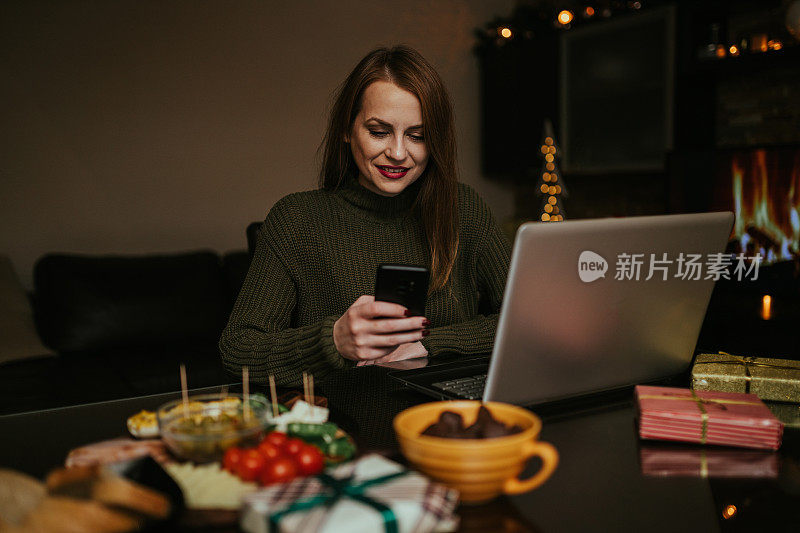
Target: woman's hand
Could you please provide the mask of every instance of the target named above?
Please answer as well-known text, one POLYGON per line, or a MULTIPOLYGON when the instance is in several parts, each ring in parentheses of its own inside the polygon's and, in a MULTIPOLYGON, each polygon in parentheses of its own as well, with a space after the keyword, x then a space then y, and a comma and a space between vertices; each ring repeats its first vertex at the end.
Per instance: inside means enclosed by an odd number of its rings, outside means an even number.
MULTIPOLYGON (((421 358, 425 358, 428 354, 427 349, 423 346, 421 342, 417 342, 404 344, 397 347, 394 351, 383 357, 376 359, 359 361, 356 366, 361 366, 377 364, 391 363, 421 358)), ((419 359, 421 363, 411 366, 407 368, 419 368, 427 365, 427 359, 419 359)))
POLYGON ((402 345, 417 342, 427 334, 428 321, 423 317, 405 317, 406 308, 398 304, 373 300, 373 296, 363 295, 357 299, 343 315, 334 323, 333 338, 336 348, 344 358, 356 361, 369 361, 385 357, 402 345))

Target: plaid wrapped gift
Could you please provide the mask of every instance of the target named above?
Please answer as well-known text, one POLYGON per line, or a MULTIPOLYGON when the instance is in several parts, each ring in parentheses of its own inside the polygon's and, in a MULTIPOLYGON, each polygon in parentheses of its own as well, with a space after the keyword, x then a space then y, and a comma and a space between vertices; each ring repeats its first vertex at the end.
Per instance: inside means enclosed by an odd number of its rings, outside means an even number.
POLYGON ((718 391, 751 393, 756 395, 763 400, 786 402, 800 402, 800 361, 769 358, 745 357, 721 352, 717 354, 698 354, 692 369, 692 388, 696 390, 714 390, 718 391))
POLYGON ((433 482, 419 473, 407 470, 400 465, 375 454, 370 454, 352 462, 341 465, 321 476, 299 478, 289 483, 269 487, 244 497, 240 525, 247 533, 306 532, 371 532, 382 531, 403 533, 410 532, 432 532, 453 524, 455 519, 453 512, 458 503, 458 492, 433 482))

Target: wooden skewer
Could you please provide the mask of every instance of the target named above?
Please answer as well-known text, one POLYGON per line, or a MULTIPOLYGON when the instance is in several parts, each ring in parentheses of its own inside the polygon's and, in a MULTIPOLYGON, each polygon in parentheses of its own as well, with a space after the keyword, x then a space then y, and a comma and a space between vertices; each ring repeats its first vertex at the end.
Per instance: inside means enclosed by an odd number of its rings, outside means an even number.
POLYGON ((309 378, 309 388, 311 400, 311 405, 314 406, 315 404, 314 382, 314 377, 310 373, 309 378))
POLYGON ((269 383, 271 399, 273 415, 276 419, 279 416, 277 400, 276 385, 274 376, 270 374, 269 377, 269 383))
POLYGON ((181 363, 179 372, 180 374, 181 389, 182 393, 182 400, 184 412, 184 416, 188 416, 188 389, 187 382, 186 369, 185 364, 181 363))
POLYGON ((243 366, 242 369, 243 390, 244 414, 244 418, 245 422, 249 420, 249 414, 250 410, 249 401, 249 369, 247 366, 243 366))
POLYGON ((303 372, 302 375, 304 392, 303 397, 304 401, 308 403, 309 398, 308 381, 308 374, 305 372, 303 372))

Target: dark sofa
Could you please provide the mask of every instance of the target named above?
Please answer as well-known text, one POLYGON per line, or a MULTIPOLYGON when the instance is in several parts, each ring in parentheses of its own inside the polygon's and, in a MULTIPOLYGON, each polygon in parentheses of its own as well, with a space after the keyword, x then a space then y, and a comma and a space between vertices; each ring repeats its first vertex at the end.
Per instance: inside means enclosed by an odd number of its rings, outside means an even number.
POLYGON ((36 327, 43 342, 58 355, 0 364, 0 414, 4 414, 179 390, 179 363, 186 363, 189 387, 193 388, 217 385, 237 381, 222 368, 217 343, 251 261, 246 251, 221 255, 206 251, 170 255, 120 256, 45 255, 34 266, 34 290, 32 298, 36 327))

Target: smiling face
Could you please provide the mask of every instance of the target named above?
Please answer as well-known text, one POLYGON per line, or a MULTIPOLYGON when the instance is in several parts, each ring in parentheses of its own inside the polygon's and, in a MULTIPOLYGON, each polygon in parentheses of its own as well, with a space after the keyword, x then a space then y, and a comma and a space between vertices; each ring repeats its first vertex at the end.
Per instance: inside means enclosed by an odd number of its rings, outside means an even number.
POLYGON ((347 140, 350 144, 353 158, 359 171, 359 183, 364 187, 382 196, 395 196, 417 180, 425 170, 428 160, 428 151, 423 134, 421 104, 415 95, 387 81, 375 81, 364 90, 360 110, 353 123, 347 140))

